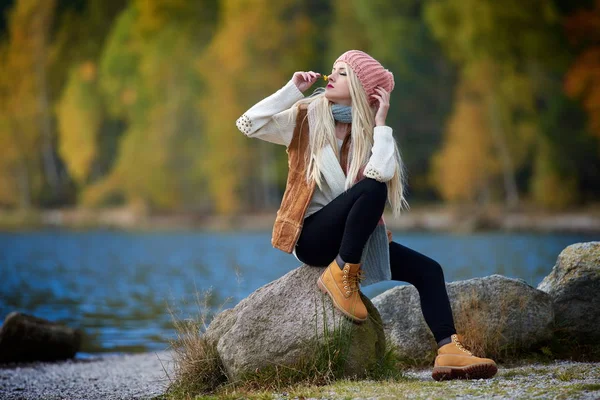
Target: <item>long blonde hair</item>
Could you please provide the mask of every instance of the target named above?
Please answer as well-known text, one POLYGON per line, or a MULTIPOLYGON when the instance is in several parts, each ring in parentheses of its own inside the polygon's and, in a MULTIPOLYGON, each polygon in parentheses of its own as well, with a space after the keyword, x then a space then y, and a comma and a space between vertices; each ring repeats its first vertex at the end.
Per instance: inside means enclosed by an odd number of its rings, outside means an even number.
MULTIPOLYGON (((347 172, 345 186, 346 190, 355 184, 356 178, 362 169, 369 161, 373 144, 376 108, 369 106, 366 93, 354 71, 346 63, 349 88, 352 104, 351 148, 346 167, 347 172)), ((311 127, 309 142, 309 152, 305 155, 307 163, 307 181, 314 180, 320 189, 322 185, 322 175, 317 161, 323 149, 328 145, 334 150, 339 161, 340 157, 335 134, 335 123, 331 109, 331 103, 323 92, 298 101, 294 106, 298 106, 302 104, 310 104, 308 118, 315 122, 311 127)), ((396 163, 395 172, 391 180, 386 183, 388 190, 388 199, 395 217, 399 216, 402 210, 410 208, 405 197, 405 169, 399 149, 394 139, 394 151, 396 163)))

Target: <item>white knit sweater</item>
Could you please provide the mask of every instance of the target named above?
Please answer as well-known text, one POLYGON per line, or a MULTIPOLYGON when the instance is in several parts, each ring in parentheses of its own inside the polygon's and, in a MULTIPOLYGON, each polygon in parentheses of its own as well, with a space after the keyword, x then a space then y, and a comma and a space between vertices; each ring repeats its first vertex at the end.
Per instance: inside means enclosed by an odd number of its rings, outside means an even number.
MULTIPOLYGON (((254 137, 274 143, 289 146, 292 138, 296 120, 297 108, 291 106, 304 97, 291 79, 286 85, 275 93, 259 102, 248 110, 237 120, 236 124, 239 130, 249 137, 254 137)), ((318 161, 320 169, 324 179, 322 187, 316 187, 315 192, 304 217, 306 218, 322 208, 345 190, 345 175, 331 146, 327 146, 321 153, 321 157, 318 161)), ((364 175, 382 182, 387 182, 392 178, 395 172, 396 163, 394 155, 394 140, 391 127, 386 126, 375 126, 374 131, 374 143, 370 159, 365 168, 364 175)))
MULTIPOLYGON (((249 137, 254 137, 274 143, 289 146, 293 136, 297 112, 297 108, 292 105, 304 97, 293 82, 289 81, 286 85, 275 93, 256 104, 240 117, 236 123, 239 130, 249 137)), ((365 274, 363 286, 391 279, 389 259, 389 248, 385 224, 380 224, 375 229, 366 243, 361 259, 362 268, 365 274)), ((321 157, 318 161, 324 182, 321 188, 316 187, 308 209, 305 218, 326 205, 345 190, 345 176, 333 149, 328 145, 321 153, 321 157)), ((394 142, 391 128, 386 126, 379 126, 374 128, 374 144, 370 159, 364 171, 364 175, 385 183, 392 178, 395 171, 394 142)))

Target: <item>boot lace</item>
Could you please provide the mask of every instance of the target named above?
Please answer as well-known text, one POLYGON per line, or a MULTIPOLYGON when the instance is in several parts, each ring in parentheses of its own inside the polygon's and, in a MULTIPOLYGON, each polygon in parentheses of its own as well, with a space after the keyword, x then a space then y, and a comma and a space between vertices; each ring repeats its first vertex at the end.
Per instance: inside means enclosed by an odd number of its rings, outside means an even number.
POLYGON ((362 270, 360 270, 355 274, 349 274, 349 268, 350 267, 346 266, 343 271, 344 272, 343 279, 344 286, 346 297, 348 297, 354 292, 358 292, 359 288, 360 282, 366 278, 362 270))
POLYGON ((469 350, 465 349, 458 339, 458 336, 455 334, 451 336, 453 342, 456 346, 460 350, 466 353, 471 356, 473 355, 469 350))

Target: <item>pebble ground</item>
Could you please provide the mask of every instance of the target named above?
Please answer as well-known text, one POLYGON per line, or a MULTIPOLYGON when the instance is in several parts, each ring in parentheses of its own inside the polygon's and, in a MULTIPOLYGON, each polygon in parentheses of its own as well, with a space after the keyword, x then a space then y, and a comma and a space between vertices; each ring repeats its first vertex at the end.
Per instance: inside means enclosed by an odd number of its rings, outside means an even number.
MULTIPOLYGON (((91 359, 49 363, 16 364, 0 366, 0 400, 56 399, 150 399, 164 393, 169 381, 167 373, 172 374, 173 367, 170 352, 100 357, 91 359)), ((400 396, 406 398, 438 398, 434 389, 438 386, 448 397, 464 399, 512 399, 529 398, 600 399, 600 363, 583 363, 559 361, 551 364, 531 364, 508 368, 501 365, 497 376, 489 380, 434 382, 431 377, 431 369, 406 371, 404 375, 411 380, 424 382, 422 390, 416 389, 400 396)), ((361 383, 352 395, 335 391, 325 392, 321 398, 391 398, 389 393, 366 394, 368 383, 361 383)), ((372 386, 385 386, 373 381, 372 386)))
POLYGON ((171 355, 166 352, 99 357, 90 359, 48 363, 17 364, 0 366, 0 400, 58 399, 145 399, 157 396, 164 392, 169 382, 165 370, 172 372, 171 355))

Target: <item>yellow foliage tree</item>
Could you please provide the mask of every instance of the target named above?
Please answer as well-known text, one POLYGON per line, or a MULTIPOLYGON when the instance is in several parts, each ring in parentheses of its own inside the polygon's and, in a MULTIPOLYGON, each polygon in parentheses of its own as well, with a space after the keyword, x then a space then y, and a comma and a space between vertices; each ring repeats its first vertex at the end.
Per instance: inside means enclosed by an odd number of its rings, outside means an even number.
POLYGON ((490 122, 484 98, 485 94, 478 87, 463 79, 457 87, 455 99, 454 111, 448 123, 445 135, 444 146, 432 159, 431 178, 432 185, 437 188, 444 200, 456 202, 474 202, 488 199, 493 180, 499 172, 499 164, 494 153, 494 147, 490 132, 490 122))
POLYGON ((104 117, 102 100, 96 86, 96 66, 92 61, 88 61, 73 70, 65 88, 62 96, 57 105, 57 111, 59 142, 59 152, 66 165, 70 174, 76 182, 83 185, 87 181, 98 152, 98 133, 104 117))
POLYGON ((283 150, 271 147, 262 152, 252 151, 263 144, 250 142, 235 128, 235 121, 249 106, 278 89, 289 79, 294 71, 312 69, 305 61, 315 58, 311 40, 316 33, 303 9, 307 5, 300 1, 274 2, 266 0, 224 0, 222 4, 222 11, 219 29, 209 47, 198 63, 198 70, 205 86, 198 108, 206 121, 203 130, 207 150, 198 161, 204 174, 209 177, 208 186, 216 212, 224 214, 231 214, 239 211, 242 203, 247 200, 244 189, 247 182, 255 177, 262 161, 256 155, 271 159, 271 151, 283 150))
POLYGON ((577 177, 573 176, 565 176, 559 172, 555 165, 557 158, 562 157, 561 149, 551 145, 544 136, 540 136, 535 157, 534 170, 535 179, 532 180, 531 190, 533 199, 535 203, 545 208, 554 210, 563 209, 570 205, 575 204, 579 199, 579 195, 577 177))

